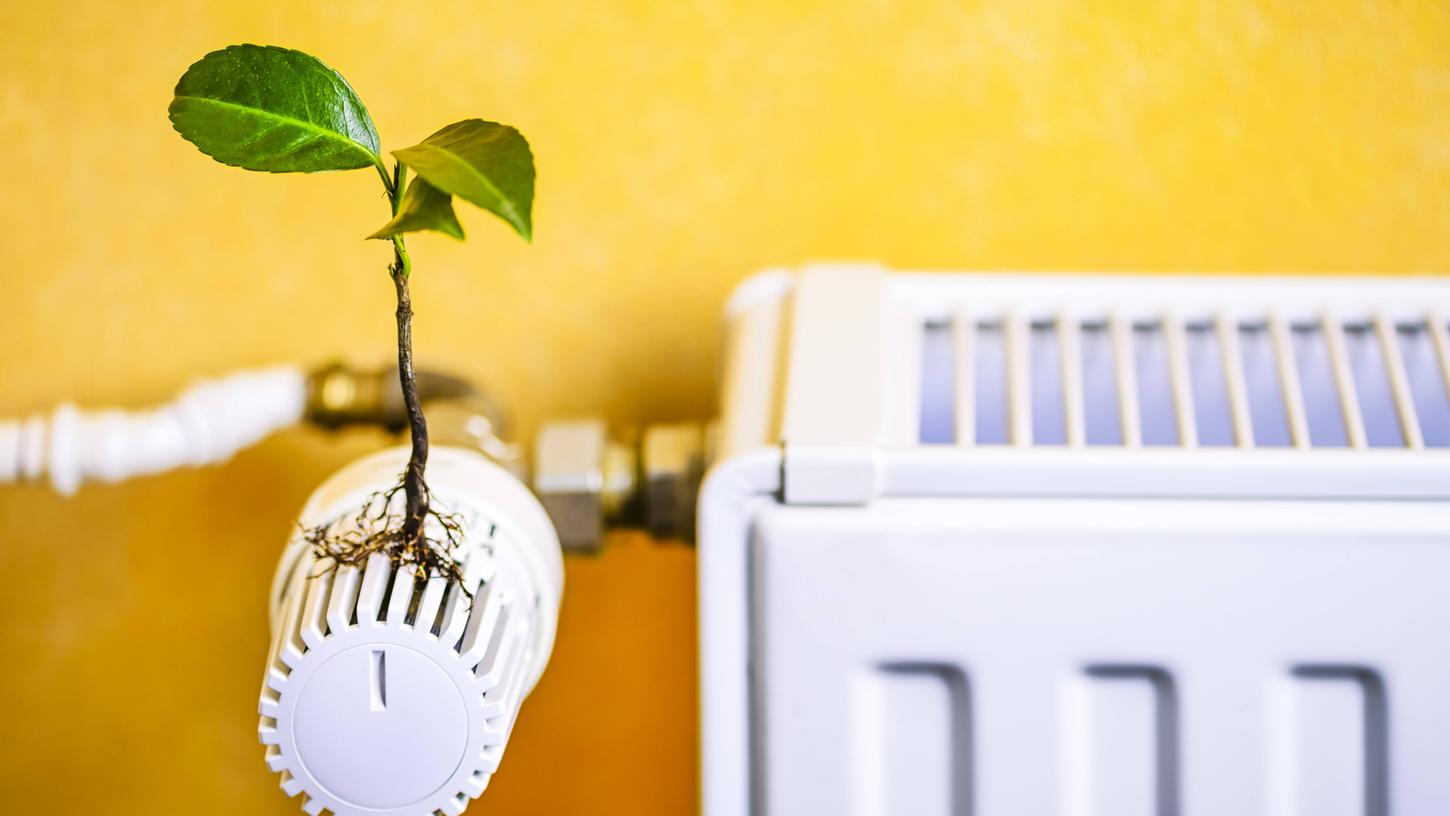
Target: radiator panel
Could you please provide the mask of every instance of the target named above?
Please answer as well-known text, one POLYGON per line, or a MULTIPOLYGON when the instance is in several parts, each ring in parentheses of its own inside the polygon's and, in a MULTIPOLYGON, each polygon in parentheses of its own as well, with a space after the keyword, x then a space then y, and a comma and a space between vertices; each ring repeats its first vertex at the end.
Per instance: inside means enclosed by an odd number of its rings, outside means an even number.
POLYGON ((1450 805, 1450 777, 1437 762, 1450 754, 1450 695, 1397 701, 1399 677, 1413 678, 1413 685, 1450 690, 1450 652, 1439 623, 1450 618, 1450 595, 1441 588, 1450 569, 1450 508, 1395 508, 1396 522, 1386 526, 1384 503, 956 500, 932 502, 880 501, 869 512, 824 508, 779 508, 758 521, 754 550, 754 650, 761 813, 948 814, 952 816, 1254 814, 1385 814, 1392 798, 1425 813, 1450 805), (1294 530, 1263 531, 1265 514, 1293 514, 1294 530))

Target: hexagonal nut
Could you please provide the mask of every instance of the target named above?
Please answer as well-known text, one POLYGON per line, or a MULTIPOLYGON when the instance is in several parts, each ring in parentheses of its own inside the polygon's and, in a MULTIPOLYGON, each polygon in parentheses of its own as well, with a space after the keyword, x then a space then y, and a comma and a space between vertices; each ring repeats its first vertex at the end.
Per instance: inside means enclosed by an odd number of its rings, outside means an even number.
POLYGON ((534 490, 555 525, 562 547, 567 551, 596 551, 603 543, 604 527, 607 517, 623 496, 627 495, 634 489, 634 458, 630 450, 609 442, 605 424, 601 419, 544 423, 535 439, 533 482, 534 490))
POLYGON ((645 430, 642 442, 643 507, 645 528, 656 538, 694 541, 697 497, 706 462, 706 430, 700 423, 653 424, 645 430))

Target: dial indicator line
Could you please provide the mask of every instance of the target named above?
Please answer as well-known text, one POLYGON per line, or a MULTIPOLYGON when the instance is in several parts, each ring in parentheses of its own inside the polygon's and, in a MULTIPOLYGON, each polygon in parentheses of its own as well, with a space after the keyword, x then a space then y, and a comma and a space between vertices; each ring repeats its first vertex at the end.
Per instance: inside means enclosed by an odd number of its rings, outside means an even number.
POLYGON ((376 712, 386 711, 386 654, 384 650, 373 650, 372 655, 372 668, 370 690, 370 710, 376 712))

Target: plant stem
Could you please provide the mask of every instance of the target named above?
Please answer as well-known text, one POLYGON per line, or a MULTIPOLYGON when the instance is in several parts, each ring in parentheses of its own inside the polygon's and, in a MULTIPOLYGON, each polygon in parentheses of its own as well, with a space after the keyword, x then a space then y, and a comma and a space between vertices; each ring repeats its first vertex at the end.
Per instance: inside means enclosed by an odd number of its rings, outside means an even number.
POLYGON ((394 177, 389 174, 382 164, 375 165, 375 166, 387 192, 395 214, 396 214, 396 204, 398 200, 396 188, 396 181, 394 177))
MULTIPOLYGON (((406 501, 403 531, 405 541, 411 543, 420 540, 429 507, 429 496, 424 478, 429 446, 427 424, 418 398, 412 351, 412 308, 408 285, 411 272, 411 262, 402 235, 393 236, 394 260, 388 269, 395 287, 397 306, 396 311, 399 379, 409 423, 411 442, 411 454, 403 479, 406 501)), ((406 175, 406 168, 399 162, 395 167, 389 194, 390 203, 395 216, 402 196, 406 175)))

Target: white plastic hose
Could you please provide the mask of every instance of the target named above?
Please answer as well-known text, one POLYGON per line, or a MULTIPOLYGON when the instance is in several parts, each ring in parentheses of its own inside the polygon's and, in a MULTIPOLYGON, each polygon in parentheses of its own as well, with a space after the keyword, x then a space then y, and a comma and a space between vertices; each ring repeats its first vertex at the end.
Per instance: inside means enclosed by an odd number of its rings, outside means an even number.
POLYGON ((169 404, 146 411, 104 410, 84 412, 71 403, 62 404, 47 417, 38 414, 26 420, 0 421, 0 483, 41 479, 47 472, 54 490, 69 496, 85 481, 113 482, 185 466, 196 466, 224 462, 236 452, 302 419, 306 400, 306 375, 299 367, 283 366, 234 374, 221 379, 198 381, 169 404))

